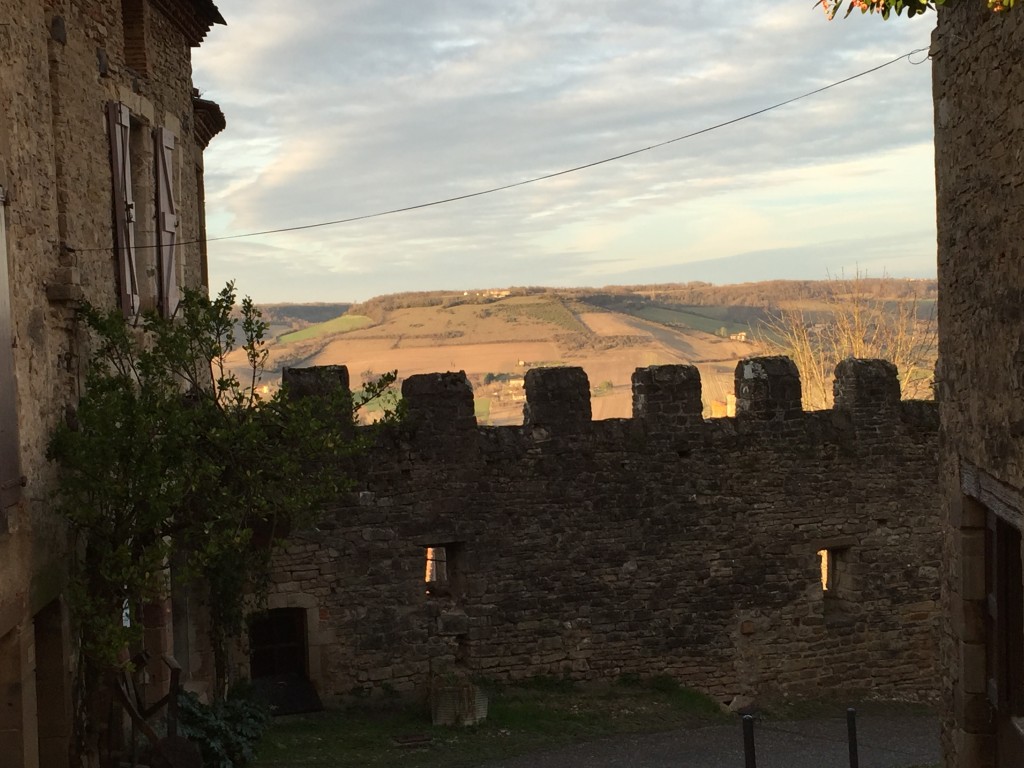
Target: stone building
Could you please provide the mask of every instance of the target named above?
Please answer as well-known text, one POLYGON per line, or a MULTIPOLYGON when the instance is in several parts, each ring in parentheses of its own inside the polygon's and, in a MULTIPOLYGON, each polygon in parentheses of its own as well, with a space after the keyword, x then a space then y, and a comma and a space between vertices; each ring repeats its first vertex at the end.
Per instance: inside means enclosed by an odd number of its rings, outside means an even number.
MULTIPOLYGON (((527 373, 524 426, 484 427, 475 424, 472 391, 463 373, 412 376, 402 384, 409 417, 399 429, 385 432, 355 472, 356 487, 322 515, 316 529, 293 536, 277 558, 267 606, 237 659, 241 674, 262 677, 308 675, 327 705, 382 688, 423 694, 434 676, 464 675, 510 682, 544 674, 582 680, 667 674, 726 703, 764 695, 869 695, 926 701, 936 700, 940 537, 936 483, 937 408, 934 402, 901 401, 895 367, 881 361, 844 361, 837 370, 835 409, 804 413, 797 369, 787 358, 751 358, 736 367, 736 418, 702 419, 700 374, 690 365, 638 369, 633 377, 634 418, 592 421, 588 378, 580 368, 536 369, 527 373)), ((316 377, 348 381, 341 369, 286 371, 286 381, 305 390, 316 377)))
POLYGON ((940 367, 937 375, 942 425, 941 478, 943 482, 945 542, 943 662, 945 701, 943 741, 947 767, 1024 766, 1024 590, 1021 547, 1024 524, 1024 176, 1024 7, 993 15, 982 1, 962 1, 941 6, 932 42, 938 220, 939 325, 940 367))
POLYGON ((191 81, 190 52, 222 18, 211 0, 0 0, 0 551, 0 762, 6 768, 67 766, 73 666, 63 589, 66 582, 64 531, 47 507, 54 476, 45 456, 48 437, 73 403, 81 380, 83 352, 74 321, 74 303, 82 297, 100 306, 121 306, 128 317, 150 308, 173 312, 182 286, 198 287, 206 283, 203 212, 202 150, 225 123, 217 104, 196 98, 191 81))

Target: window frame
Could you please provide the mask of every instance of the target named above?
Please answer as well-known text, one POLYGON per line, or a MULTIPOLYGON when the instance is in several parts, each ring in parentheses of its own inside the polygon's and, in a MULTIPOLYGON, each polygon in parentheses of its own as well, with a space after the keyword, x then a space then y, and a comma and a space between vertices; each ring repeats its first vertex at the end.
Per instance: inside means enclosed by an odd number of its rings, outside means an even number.
POLYGON ((426 593, 430 595, 442 594, 449 589, 448 568, 448 553, 446 545, 441 544, 424 546, 425 556, 424 578, 426 593))
POLYGON ((823 541, 815 545, 816 555, 819 561, 819 583, 822 589, 823 598, 831 600, 842 598, 850 593, 850 576, 847 570, 850 563, 850 555, 854 543, 844 538, 840 541, 823 541))
POLYGON ((985 548, 985 631, 986 695, 991 705, 1001 713, 1016 717, 1024 716, 1024 565, 1021 554, 1022 534, 1017 527, 998 516, 990 509, 986 509, 985 548))
POLYGON ((422 544, 424 556, 424 582, 426 595, 436 597, 448 597, 456 599, 465 595, 466 589, 466 550, 465 541, 453 540, 443 540, 422 544), (431 579, 431 564, 435 566, 434 579, 431 579), (438 565, 442 566, 442 574, 436 571, 438 565), (440 556, 436 555, 438 550, 442 550, 440 556))

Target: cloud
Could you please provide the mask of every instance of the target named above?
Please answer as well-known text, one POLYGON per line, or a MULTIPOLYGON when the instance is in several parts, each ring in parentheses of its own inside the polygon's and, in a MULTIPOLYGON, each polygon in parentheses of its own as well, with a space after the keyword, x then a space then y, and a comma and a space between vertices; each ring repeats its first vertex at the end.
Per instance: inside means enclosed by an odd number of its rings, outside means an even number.
MULTIPOLYGON (((799 2, 723 11, 723 4, 605 0, 419 2, 311 0, 286 9, 267 0, 219 0, 228 28, 215 30, 195 56, 195 82, 228 113, 228 129, 206 152, 210 236, 346 218, 475 192, 605 158, 697 131, 855 74, 928 43, 928 22, 858 18, 829 23, 799 2)), ((613 163, 484 197, 338 227, 211 244, 211 270, 218 276, 253 254, 240 286, 263 299, 342 300, 395 290, 547 283, 584 278, 592 272, 623 275, 706 252, 719 256, 761 250, 768 241, 796 246, 864 237, 864 220, 835 214, 869 202, 881 209, 895 200, 915 202, 913 222, 873 220, 868 235, 895 239, 917 232, 923 259, 934 258, 934 231, 921 223, 934 199, 932 172, 921 164, 922 149, 931 141, 930 67, 902 63, 763 115, 613 163), (828 201, 834 232, 825 239, 793 211, 808 212, 808 201, 828 201), (708 231, 728 232, 728 242, 711 249, 708 231)))

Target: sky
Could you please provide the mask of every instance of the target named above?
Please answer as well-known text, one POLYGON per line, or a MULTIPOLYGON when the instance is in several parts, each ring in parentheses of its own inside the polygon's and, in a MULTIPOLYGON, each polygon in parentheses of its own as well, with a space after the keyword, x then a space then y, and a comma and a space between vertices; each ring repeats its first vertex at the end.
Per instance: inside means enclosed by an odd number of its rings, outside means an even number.
MULTIPOLYGON (((829 22, 810 0, 768 3, 673 0, 310 0, 216 0, 228 26, 216 26, 194 55, 194 83, 225 110, 227 125, 205 154, 208 237, 215 238, 367 215, 473 193, 599 161, 714 126, 867 70, 929 44, 935 14, 912 19, 854 15, 829 22)), ((926 51, 853 81, 772 111, 620 160, 487 195, 335 226, 210 242, 211 286, 231 280, 258 301, 355 301, 398 291, 546 286, 595 286, 698 280, 726 283, 768 279, 822 279, 842 271, 901 277, 934 277, 936 256, 930 64, 926 51)))

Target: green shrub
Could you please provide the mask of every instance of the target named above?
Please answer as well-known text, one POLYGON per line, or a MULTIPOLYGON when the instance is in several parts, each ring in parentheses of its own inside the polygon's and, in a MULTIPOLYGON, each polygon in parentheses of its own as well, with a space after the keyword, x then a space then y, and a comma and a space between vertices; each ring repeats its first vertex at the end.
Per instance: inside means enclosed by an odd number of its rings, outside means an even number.
POLYGON ((202 753, 204 768, 245 768, 254 757, 256 748, 269 723, 270 708, 247 689, 238 688, 232 690, 226 699, 209 705, 203 704, 195 694, 183 691, 178 697, 180 734, 198 745, 202 753))

